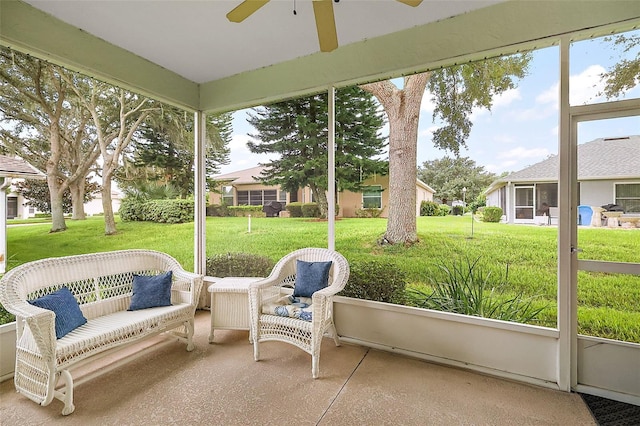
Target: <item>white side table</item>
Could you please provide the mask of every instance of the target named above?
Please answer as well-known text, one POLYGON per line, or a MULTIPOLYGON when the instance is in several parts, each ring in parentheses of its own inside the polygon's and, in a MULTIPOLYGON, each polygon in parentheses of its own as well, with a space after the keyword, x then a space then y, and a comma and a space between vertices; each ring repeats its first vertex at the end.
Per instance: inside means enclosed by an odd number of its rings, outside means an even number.
POLYGON ((223 329, 246 330, 250 330, 249 319, 248 296, 248 284, 263 279, 259 277, 232 277, 220 278, 206 277, 205 281, 210 284, 207 289, 211 295, 211 325, 209 337, 209 343, 212 343, 214 339, 214 329, 223 329))

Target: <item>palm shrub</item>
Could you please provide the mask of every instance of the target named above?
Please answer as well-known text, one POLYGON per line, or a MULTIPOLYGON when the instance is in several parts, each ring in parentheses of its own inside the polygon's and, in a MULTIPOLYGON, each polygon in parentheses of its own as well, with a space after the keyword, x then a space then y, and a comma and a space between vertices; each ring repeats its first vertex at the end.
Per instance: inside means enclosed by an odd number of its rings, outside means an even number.
POLYGON ((356 261, 350 262, 350 273, 348 281, 345 287, 339 294, 343 296, 390 303, 401 304, 405 303, 406 274, 396 265, 388 261, 374 260, 356 261))
POLYGON ((410 288, 407 292, 408 305, 448 312, 515 322, 526 323, 539 322, 538 316, 547 306, 539 306, 535 304, 535 297, 525 297, 522 292, 512 296, 506 292, 510 287, 508 281, 508 264, 504 276, 495 276, 491 271, 487 272, 482 269, 479 264, 480 258, 473 260, 467 258, 458 261, 454 261, 449 265, 442 263, 437 265, 440 273, 429 278, 431 286, 427 288, 410 288))

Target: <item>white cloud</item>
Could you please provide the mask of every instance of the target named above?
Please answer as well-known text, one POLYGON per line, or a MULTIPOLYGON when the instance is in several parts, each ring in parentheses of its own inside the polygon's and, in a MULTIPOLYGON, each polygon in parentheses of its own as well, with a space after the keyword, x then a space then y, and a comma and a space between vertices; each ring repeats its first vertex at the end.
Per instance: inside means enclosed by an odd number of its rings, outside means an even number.
POLYGON ((224 174, 232 172, 257 166, 260 163, 266 162, 273 158, 277 158, 277 155, 259 154, 255 154, 250 151, 247 146, 247 141, 258 141, 245 134, 233 134, 229 146, 231 152, 230 157, 230 163, 222 167, 220 173, 224 174))
POLYGON ((431 93, 429 91, 425 91, 425 92, 421 101, 421 105, 420 109, 422 113, 427 113, 432 114, 435 109, 435 103, 433 102, 431 93))
POLYGON ((497 154, 496 158, 501 159, 506 158, 511 159, 540 158, 544 158, 550 154, 549 150, 545 148, 527 148, 520 146, 507 151, 504 151, 497 154))
POLYGON ((518 162, 514 160, 508 160, 502 162, 498 164, 490 164, 486 166, 485 167, 486 170, 490 172, 498 174, 503 172, 505 171, 512 170, 514 165, 518 162))
MULTIPOLYGON (((599 94, 604 89, 604 83, 600 75, 605 72, 605 68, 600 65, 591 65, 578 74, 570 76, 569 87, 570 85, 570 105, 582 105, 588 103, 593 103, 604 99, 599 94)), ((536 103, 542 105, 553 104, 554 109, 558 109, 559 97, 559 82, 556 83, 541 93, 536 98, 536 103)))

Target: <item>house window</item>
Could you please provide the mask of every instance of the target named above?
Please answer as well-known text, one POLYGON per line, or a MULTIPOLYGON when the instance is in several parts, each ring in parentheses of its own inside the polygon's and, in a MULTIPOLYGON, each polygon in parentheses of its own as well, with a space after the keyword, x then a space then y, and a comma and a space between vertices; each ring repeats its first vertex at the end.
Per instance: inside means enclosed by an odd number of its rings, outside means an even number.
POLYGON ((277 201, 278 191, 276 190, 251 190, 249 191, 237 191, 238 205, 251 205, 255 206, 262 205, 267 201, 277 201))
POLYGON ((363 187, 362 196, 362 202, 363 208, 375 208, 380 209, 382 206, 382 186, 376 185, 372 186, 363 187))
POLYGON ((625 213, 640 213, 640 183, 621 183, 619 184, 615 184, 615 203, 623 207, 625 213))
POLYGON ((249 191, 237 191, 237 201, 238 205, 249 205, 249 191))
POLYGON ((231 186, 224 186, 222 189, 222 204, 229 206, 233 206, 234 204, 233 191, 233 187, 231 186))
POLYGON ((534 186, 515 186, 515 217, 517 221, 519 219, 530 220, 534 218, 534 186))

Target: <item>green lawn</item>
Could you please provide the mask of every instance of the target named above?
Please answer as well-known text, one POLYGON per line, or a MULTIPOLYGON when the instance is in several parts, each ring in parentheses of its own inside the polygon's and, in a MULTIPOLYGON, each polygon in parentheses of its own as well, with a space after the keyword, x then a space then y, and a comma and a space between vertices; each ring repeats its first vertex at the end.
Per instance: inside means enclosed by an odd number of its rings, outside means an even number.
MULTIPOLYGON (((378 246, 376 242, 385 231, 386 219, 344 219, 336 221, 336 248, 351 262, 376 258, 394 263, 406 272, 411 286, 424 286, 439 271, 438 264, 458 259, 479 259, 483 269, 496 274, 504 274, 508 264, 509 280, 513 294, 535 295, 538 306, 547 306, 540 319, 542 325, 555 327, 556 317, 557 228, 475 222, 471 239, 472 222, 470 216, 422 217, 418 219, 419 243, 410 247, 378 246)), ((118 234, 106 237, 103 233, 103 219, 99 217, 81 221, 67 221, 68 230, 61 233, 48 234, 49 224, 13 227, 7 229, 9 268, 28 261, 48 257, 130 248, 154 249, 166 252, 177 258, 186 269, 193 270, 193 224, 166 224, 118 222, 118 234)), ((250 233, 247 218, 207 218, 207 254, 245 252, 266 255, 275 261, 287 253, 298 248, 312 246, 327 247, 327 223, 308 219, 252 218, 250 233)), ((618 276, 579 272, 579 333, 625 340, 640 343, 640 277, 618 276)), ((640 263, 640 230, 585 229, 579 228, 579 246, 584 250, 580 258, 640 263)))

